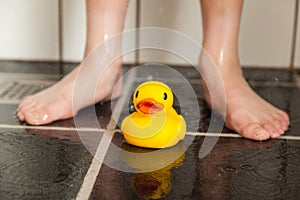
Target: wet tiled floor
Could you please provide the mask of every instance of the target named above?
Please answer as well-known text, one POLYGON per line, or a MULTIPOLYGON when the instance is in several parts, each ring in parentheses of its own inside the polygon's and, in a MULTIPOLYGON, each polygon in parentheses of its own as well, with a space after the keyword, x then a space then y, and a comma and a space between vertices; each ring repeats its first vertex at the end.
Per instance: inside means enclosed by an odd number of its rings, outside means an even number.
MULTIPOLYGON (((30 126, 15 119, 12 115, 18 104, 10 103, 0 103, 0 199, 118 199, 271 199, 300 199, 300 193, 300 124, 300 96, 299 77, 297 73, 285 70, 271 69, 245 69, 244 73, 246 78, 255 91, 264 98, 287 112, 291 119, 291 125, 285 136, 279 139, 274 139, 263 142, 257 142, 241 138, 233 131, 223 128, 221 135, 207 132, 211 124, 216 123, 211 117, 211 113, 203 99, 200 87, 199 76, 194 68, 182 67, 173 67, 188 80, 173 79, 169 73, 158 73, 157 66, 148 66, 147 71, 137 71, 134 78, 124 79, 129 88, 124 89, 124 95, 120 98, 111 102, 100 103, 82 110, 75 119, 62 120, 45 126, 30 126), (150 150, 134 147, 125 142, 119 129, 120 122, 128 113, 129 97, 137 84, 148 79, 165 80, 176 92, 176 96, 187 96, 185 104, 180 102, 181 111, 188 124, 188 132, 185 140, 174 147, 162 150, 150 150), (190 91, 184 88, 188 82, 195 93, 196 106, 190 96, 190 91), (207 155, 200 157, 206 144, 213 145, 212 149, 207 155)), ((3 77, 7 73, 14 73, 39 74, 39 70, 44 72, 52 68, 49 73, 59 79, 59 73, 72 69, 77 64, 69 64, 60 69, 58 63, 43 63, 11 62, 0 62, 0 69, 3 77)), ((130 72, 132 68, 125 68, 125 72, 130 72)))

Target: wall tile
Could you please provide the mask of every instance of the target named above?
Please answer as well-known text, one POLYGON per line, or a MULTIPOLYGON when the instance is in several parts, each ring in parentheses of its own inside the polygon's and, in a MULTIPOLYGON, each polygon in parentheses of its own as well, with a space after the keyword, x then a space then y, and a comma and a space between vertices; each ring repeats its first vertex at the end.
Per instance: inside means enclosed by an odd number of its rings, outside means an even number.
MULTIPOLYGON (((162 1, 160 0, 141 0, 141 11, 140 9, 141 17, 141 27, 161 27, 175 30, 183 33, 195 40, 200 44, 202 39, 202 33, 201 18, 199 1, 166 0, 162 1)), ((188 63, 179 57, 166 52, 155 50, 142 50, 140 53, 140 62, 155 62, 168 64, 183 65, 188 65, 188 63)), ((182 41, 173 40, 171 41, 165 41, 171 43, 177 43, 182 41)))
MULTIPOLYGON (((297 69, 300 69, 300 14, 298 14, 298 20, 297 31, 296 46, 295 58, 295 62, 294 64, 297 69)), ((298 8, 298 13, 300 13, 300 2, 298 8)))
POLYGON ((27 60, 57 60, 59 56, 58 41, 58 0, 0 0, 0 25, 1 29, 0 34, 0 59, 27 60))
MULTIPOLYGON (((63 0, 63 61, 80 62, 83 57, 85 42, 86 34, 86 9, 84 0, 63 0)), ((135 16, 136 10, 136 0, 131 0, 129 5, 125 22, 125 30, 133 29, 135 27, 136 15, 135 16)), ((124 61, 126 63, 133 63, 135 57, 133 53, 129 55, 125 56, 124 61)), ((131 44, 126 44, 126 41, 124 41, 124 45, 133 45, 131 44)))
POLYGON ((277 67, 282 67, 287 68, 290 63, 292 37, 295 1, 293 0, 284 1, 280 0, 251 0, 249 1, 245 1, 244 5, 240 37, 240 43, 239 47, 240 51, 240 58, 242 65, 246 66, 277 67))
MULTIPOLYGON (((290 60, 292 36, 294 11, 295 0, 284 1, 280 0, 266 0, 264 1, 256 0, 245 1, 243 12, 239 46, 241 63, 243 66, 280 67, 288 67, 290 60)), ((170 28, 180 31, 190 36, 200 43, 202 38, 201 13, 199 7, 199 1, 195 0, 188 1, 172 0, 153 0, 149 1, 145 0, 141 0, 141 21, 142 27, 152 26, 170 28)), ((186 64, 185 62, 171 55, 157 51, 148 51, 141 52, 141 62, 158 62, 174 64, 186 64)))

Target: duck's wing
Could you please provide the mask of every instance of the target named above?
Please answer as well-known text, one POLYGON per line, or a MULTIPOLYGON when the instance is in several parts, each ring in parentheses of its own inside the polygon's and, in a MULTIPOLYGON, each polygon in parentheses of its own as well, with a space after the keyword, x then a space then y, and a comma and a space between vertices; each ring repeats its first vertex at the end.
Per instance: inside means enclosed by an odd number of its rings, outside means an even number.
POLYGON ((179 140, 181 140, 185 137, 186 131, 186 123, 184 119, 181 115, 179 115, 180 121, 179 125, 180 124, 178 131, 178 136, 179 140))

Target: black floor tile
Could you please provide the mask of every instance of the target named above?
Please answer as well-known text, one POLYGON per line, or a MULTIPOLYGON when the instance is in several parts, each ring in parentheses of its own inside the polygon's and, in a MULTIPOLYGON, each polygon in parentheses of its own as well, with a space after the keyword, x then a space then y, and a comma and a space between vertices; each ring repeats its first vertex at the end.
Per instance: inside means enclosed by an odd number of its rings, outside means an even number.
POLYGON ((13 104, 0 104, 0 124, 15 125, 19 125, 20 123, 15 114, 16 108, 17 110, 17 105, 13 104))
POLYGON ((268 69, 264 68, 243 68, 243 73, 246 79, 247 80, 256 81, 260 81, 281 82, 294 82, 293 74, 294 72, 284 69, 277 69, 272 68, 268 69))
MULTIPOLYGON (((219 138, 217 143, 209 154, 203 158, 198 157, 200 147, 201 147, 205 138, 201 137, 196 137, 188 149, 170 164, 161 169, 150 172, 140 172, 142 168, 146 169, 150 166, 159 165, 172 156, 174 152, 180 152, 182 143, 172 148, 166 149, 167 153, 162 152, 155 155, 155 157, 137 156, 129 156, 125 153, 117 155, 115 151, 109 150, 106 157, 115 157, 116 163, 122 164, 126 163, 136 173, 124 172, 103 165, 99 174, 90 199, 155 199, 159 198, 168 199, 299 199, 300 180, 299 178, 300 168, 297 167, 300 160, 300 141, 276 140, 271 140, 261 143, 240 138, 219 138)), ((120 134, 116 134, 113 141, 115 145, 126 151, 138 153, 145 153, 147 150, 127 145, 120 134)))
MULTIPOLYGON (((118 151, 110 146, 99 174, 90 199, 152 199, 160 197, 166 199, 299 199, 300 176, 300 142, 289 140, 269 140, 261 143, 241 138, 219 138, 212 151, 205 158, 198 158, 200 148, 208 138, 187 136, 185 140, 176 146, 159 152, 153 156, 133 156, 127 152, 140 153, 148 153, 154 150, 134 147, 126 143, 120 133, 116 133, 113 139, 114 146, 124 151, 118 151), (174 157, 177 158, 161 169, 148 172, 142 172, 146 169, 152 169, 163 164, 174 157), (111 167, 123 168, 128 172, 123 172, 111 167)), ((94 154, 103 133, 66 131, 48 130, 37 130, 33 125, 32 129, 0 129, 0 199, 71 199, 75 198, 92 158, 90 153, 94 154)), ((204 102, 200 85, 198 72, 193 68, 174 67, 191 83, 199 105, 200 120, 192 105, 194 103, 180 81, 174 80, 171 73, 159 73, 157 66, 137 74, 141 82, 151 79, 164 81, 177 91, 177 95, 187 97, 184 103, 180 103, 182 114, 188 123, 188 131, 207 132, 211 119, 211 111, 204 102)), ((265 99, 288 113, 291 119, 288 135, 299 136, 300 125, 300 93, 298 87, 263 87, 253 86, 254 90, 265 99)), ((46 126, 71 127, 106 128, 111 117, 115 101, 95 105, 82 110, 77 117, 79 124, 70 119, 55 122, 46 126)), ((77 64, 67 64, 61 69, 56 66, 51 69, 51 64, 11 62, 0 62, 0 71, 23 73, 66 73, 73 69, 77 64)), ((285 70, 261 69, 244 69, 245 76, 248 80, 261 82, 294 82, 293 74, 285 70)), ((10 104, 0 104, 0 124, 17 125, 21 123, 12 117, 17 105, 10 104)), ((126 102, 119 123, 128 113, 128 107, 126 102)), ((140 82, 134 82, 131 93, 140 82)), ((225 128, 222 132, 234 132, 225 128)), ((125 67, 124 72, 128 72, 131 68, 125 67)))
POLYGON ((60 63, 56 62, 31 62, 25 61, 27 62, 21 61, 0 61, 0 72, 18 73, 22 73, 27 74, 27 73, 32 74, 36 74, 55 75, 59 75, 60 71, 60 63))
POLYGON ((0 199, 71 199, 76 197, 82 182, 90 163, 92 157, 82 144, 76 132, 70 131, 37 130, 27 129, 0 129, 0 152, 1 156, 0 167, 0 180, 1 184, 0 191, 0 199))
MULTIPOLYGON (((184 142, 181 142, 173 148, 169 148, 164 150, 155 152, 152 150, 135 147, 127 144, 120 133, 117 133, 113 140, 113 144, 122 151, 120 152, 116 151, 111 145, 105 158, 105 163, 109 163, 110 167, 103 165, 98 176, 90 199, 155 199, 166 196, 170 196, 170 199, 182 199, 183 196, 177 196, 178 192, 189 194, 193 189, 194 187, 192 179, 195 174, 195 170, 194 168, 196 163, 189 151, 185 152, 186 147, 184 142), (185 175, 183 180, 183 176, 174 176, 174 172, 179 170, 185 175), (122 164, 122 169, 126 169, 128 172, 123 172, 118 169, 113 169, 112 166, 120 167, 122 164), (184 172, 182 168, 187 165, 190 165, 190 170, 184 172), (179 186, 172 183, 174 179, 183 183, 179 186), (139 156, 127 154, 129 152, 140 154, 143 156, 139 156), (153 155, 145 155, 141 153, 149 153, 154 152, 153 155), (152 172, 151 169, 159 169, 152 172), (140 172, 146 170, 149 172, 140 172), (113 183, 109 185, 104 183, 113 183)), ((190 143, 193 141, 187 138, 186 143, 190 143)))
POLYGON ((165 79, 171 79, 179 81, 183 81, 182 78, 189 79, 198 79, 200 78, 199 73, 194 67, 173 67, 165 65, 153 64, 146 64, 144 65, 140 65, 137 69, 137 77, 140 78, 144 78, 145 80, 146 81, 151 79, 155 80, 159 80, 163 81, 165 79))
POLYGON ((64 76, 68 74, 69 73, 78 66, 79 66, 80 63, 63 63, 62 68, 62 73, 64 76))
MULTIPOLYGON (((262 82, 260 81, 281 82, 294 82, 294 72, 289 70, 284 69, 268 68, 249 68, 245 67, 244 69, 243 67, 243 73, 247 81, 248 80, 255 81, 262 82)), ((150 78, 149 77, 155 78, 164 76, 166 78, 171 78, 173 77, 171 73, 165 73, 160 71, 163 71, 161 70, 166 68, 166 67, 162 65, 153 64, 149 64, 142 66, 145 68, 139 72, 138 75, 140 77, 150 78)), ((181 74, 187 79, 199 79, 200 75, 198 71, 197 71, 195 67, 184 67, 176 66, 178 67, 173 67, 171 68, 175 70, 181 74)), ((165 70, 166 72, 169 70, 165 70)))
MULTIPOLYGON (((196 188, 194 195, 202 199, 209 199, 212 197, 216 199, 298 199, 299 197, 300 180, 297 175, 300 171, 296 163, 300 162, 299 158, 300 145, 299 141, 273 140, 261 143, 256 142, 244 139, 220 138, 217 144, 208 156, 202 159, 198 159, 197 164, 197 172, 198 176, 196 179, 195 185, 201 186, 196 188)), ((197 138, 201 145, 203 138, 197 138)))

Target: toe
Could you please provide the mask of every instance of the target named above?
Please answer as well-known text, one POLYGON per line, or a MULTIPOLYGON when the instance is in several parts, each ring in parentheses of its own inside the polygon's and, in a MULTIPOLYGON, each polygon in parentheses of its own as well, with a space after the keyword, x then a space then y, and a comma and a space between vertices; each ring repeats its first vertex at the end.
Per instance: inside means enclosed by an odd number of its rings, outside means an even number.
POLYGON ((276 128, 278 133, 281 134, 285 133, 284 132, 284 127, 282 127, 281 122, 278 118, 276 118, 271 121, 272 125, 276 128))
POLYGON ((287 131, 288 129, 288 124, 285 120, 281 119, 280 121, 279 119, 282 129, 284 130, 282 131, 287 131))
POLYGON ((41 119, 41 115, 35 110, 30 110, 26 112, 25 115, 25 120, 28 124, 35 125, 40 125, 41 123, 40 124, 41 119))
POLYGON ((22 112, 17 112, 17 117, 18 117, 20 121, 24 121, 25 119, 25 118, 22 112))
POLYGON ((277 115, 277 119, 279 120, 282 127, 285 132, 288 128, 289 124, 289 119, 288 115, 284 112, 283 111, 279 111, 279 113, 277 115))
POLYGON ((25 112, 26 112, 31 109, 35 108, 36 103, 33 101, 32 101, 27 104, 22 106, 19 110, 25 112))
POLYGON ((279 109, 278 113, 281 117, 281 119, 282 117, 284 121, 285 121, 288 125, 290 120, 289 117, 284 111, 280 110, 279 109))
POLYGON ((26 105, 32 102, 33 100, 34 99, 30 96, 26 96, 28 97, 25 97, 19 105, 17 110, 20 110, 21 109, 26 105))
POLYGON ((241 130, 241 135, 249 139, 257 140, 259 141, 266 140, 270 138, 270 133, 264 128, 259 124, 257 123, 251 123, 247 125, 241 130))
POLYGON ((25 117, 25 121, 29 124, 33 125, 37 125, 48 124, 54 121, 53 118, 49 117, 49 114, 46 109, 42 108, 44 109, 32 109, 27 112, 26 111, 25 117))
POLYGON ((265 130, 269 132, 271 137, 273 138, 277 138, 280 137, 280 133, 278 131, 272 124, 273 123, 266 123, 262 125, 265 130))

